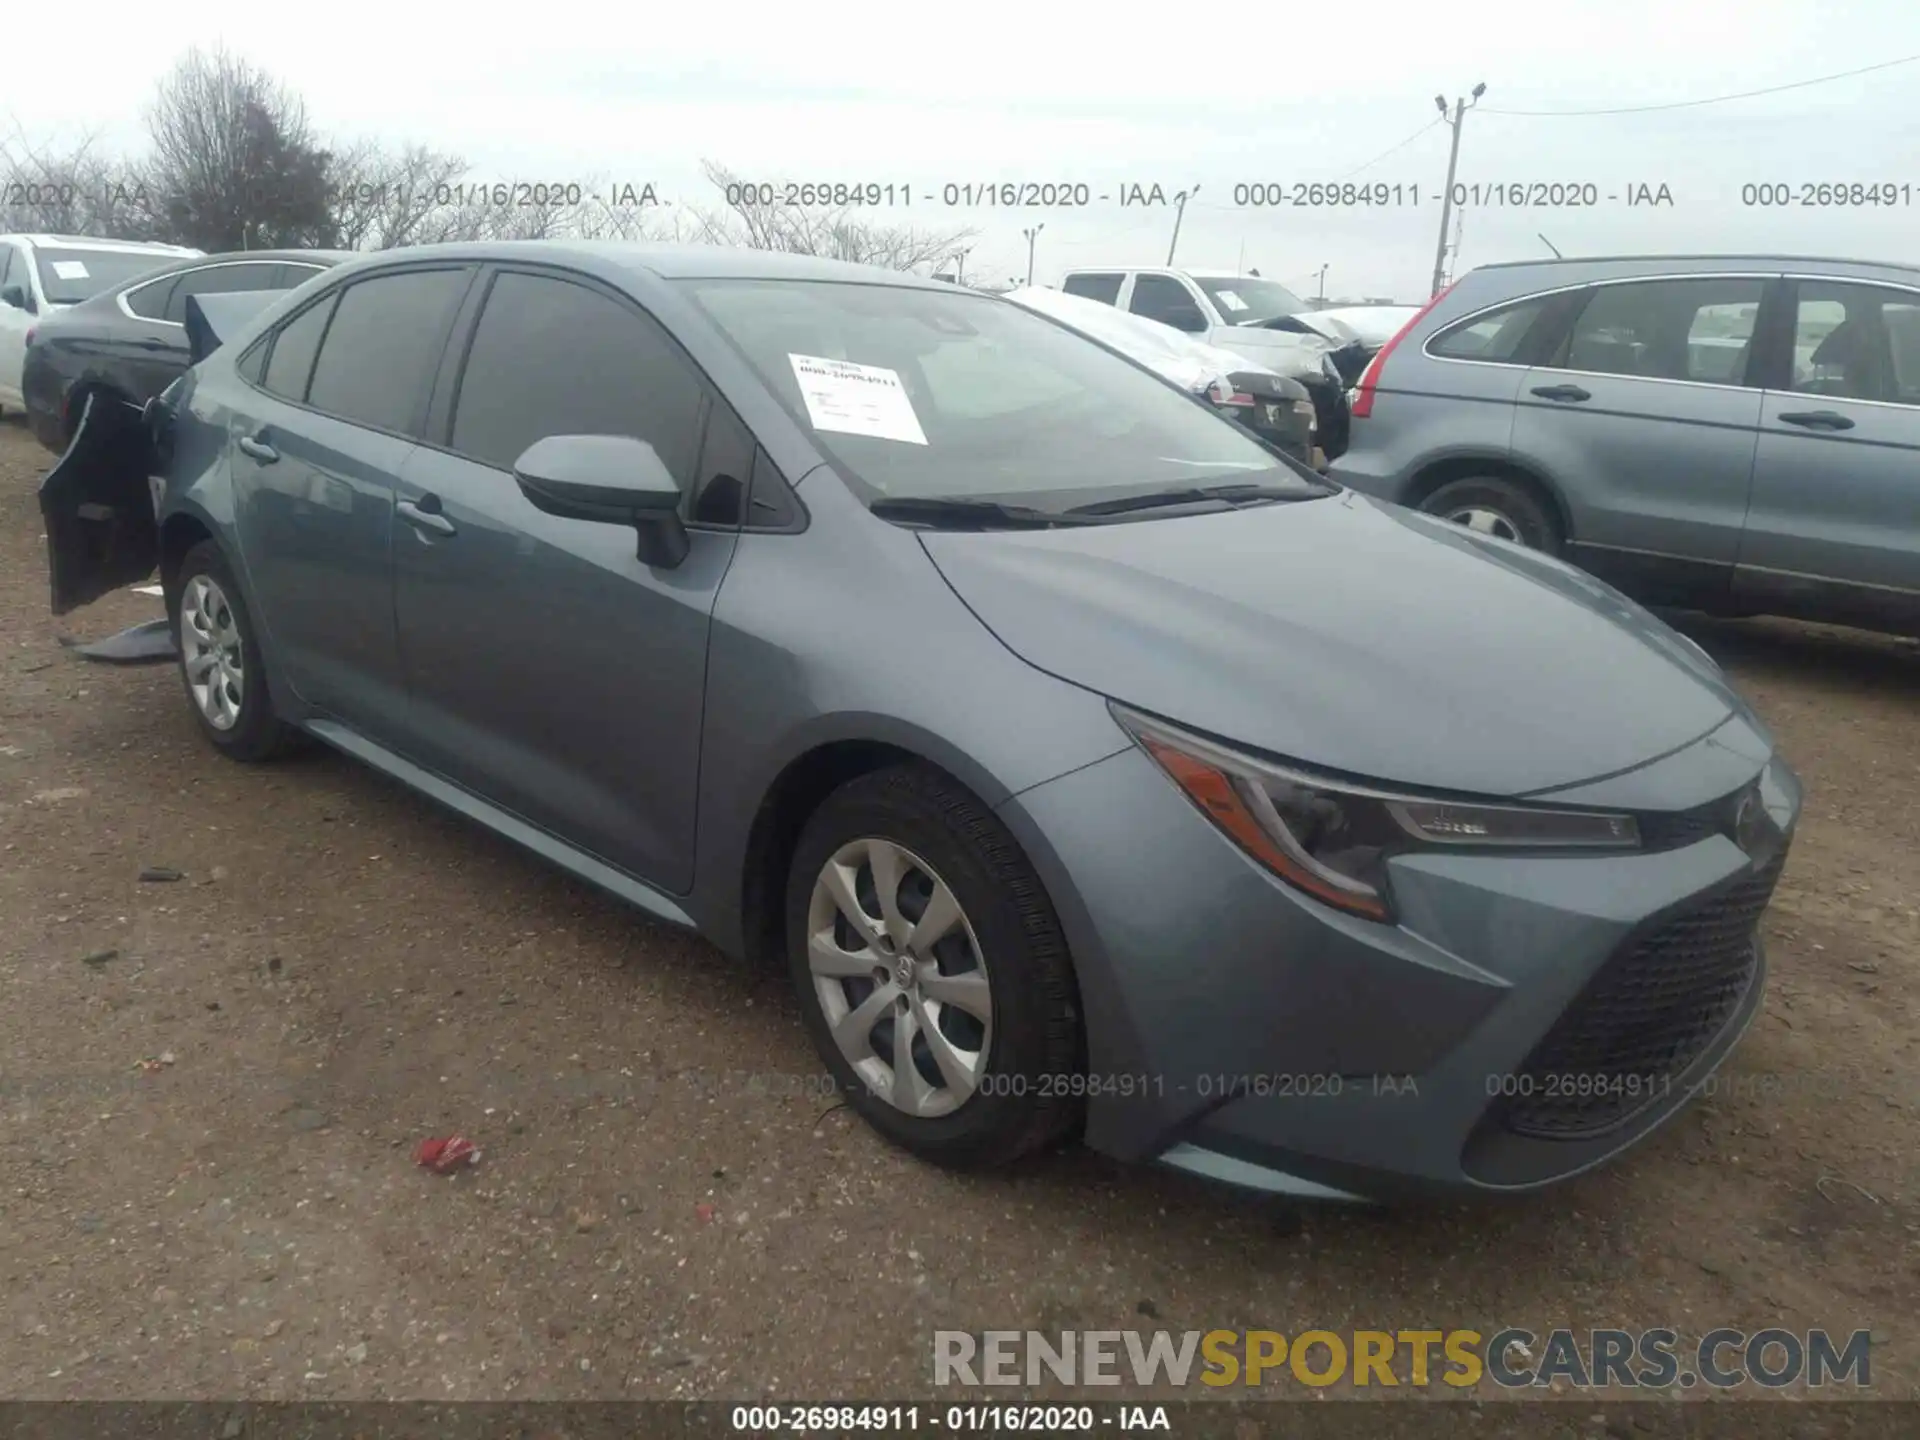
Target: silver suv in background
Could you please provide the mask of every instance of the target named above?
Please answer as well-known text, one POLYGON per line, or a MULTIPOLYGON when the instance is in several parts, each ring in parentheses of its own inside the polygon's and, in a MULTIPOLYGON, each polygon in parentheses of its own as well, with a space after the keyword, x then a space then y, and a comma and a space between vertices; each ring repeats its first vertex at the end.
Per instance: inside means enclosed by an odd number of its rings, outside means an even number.
POLYGON ((1332 473, 1348 486, 1571 560, 1644 602, 1739 615, 1771 613, 1901 633, 1920 633, 1920 266, 1772 256, 1571 259, 1482 266, 1446 289, 1370 362, 1353 394, 1353 439, 1332 473))

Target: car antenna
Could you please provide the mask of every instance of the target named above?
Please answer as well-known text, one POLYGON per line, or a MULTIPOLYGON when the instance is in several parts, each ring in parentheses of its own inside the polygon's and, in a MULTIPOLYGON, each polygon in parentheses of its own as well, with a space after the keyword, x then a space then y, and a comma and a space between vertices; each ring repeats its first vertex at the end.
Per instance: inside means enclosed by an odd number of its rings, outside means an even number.
POLYGON ((1562 255, 1547 237, 1542 233, 1536 232, 1537 236, 1548 249, 1555 255, 1556 259, 1560 259, 1564 258, 1562 255))

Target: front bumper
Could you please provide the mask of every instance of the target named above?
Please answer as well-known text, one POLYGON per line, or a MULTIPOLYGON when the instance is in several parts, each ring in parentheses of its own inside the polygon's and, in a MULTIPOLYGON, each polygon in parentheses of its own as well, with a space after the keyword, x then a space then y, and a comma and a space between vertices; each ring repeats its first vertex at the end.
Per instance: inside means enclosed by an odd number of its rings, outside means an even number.
MULTIPOLYGON (((1732 1048, 1761 1002, 1765 970, 1755 930, 1799 813, 1798 784, 1778 762, 1766 765, 1767 841, 1748 854, 1727 833, 1673 830, 1669 849, 1603 857, 1424 854, 1392 862, 1398 924, 1374 924, 1327 908, 1267 875, 1201 816, 1143 753, 1132 749, 1018 796, 1002 810, 1048 882, 1075 954, 1088 1032, 1088 1144, 1124 1159, 1154 1159, 1247 1186, 1308 1195, 1381 1197, 1428 1190, 1521 1191, 1563 1180, 1621 1153, 1678 1111, 1732 1048)), ((1728 794, 1754 779, 1766 744, 1737 717, 1700 743, 1697 783, 1728 794)), ((1710 798, 1672 791, 1676 810, 1710 798)))

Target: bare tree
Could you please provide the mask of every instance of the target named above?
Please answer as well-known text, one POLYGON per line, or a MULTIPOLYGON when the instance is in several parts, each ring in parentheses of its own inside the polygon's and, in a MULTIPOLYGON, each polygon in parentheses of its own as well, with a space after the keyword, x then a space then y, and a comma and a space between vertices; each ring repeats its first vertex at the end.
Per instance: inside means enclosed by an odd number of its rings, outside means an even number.
POLYGON ((868 212, 856 204, 813 206, 786 203, 778 194, 767 204, 754 187, 742 185, 735 173, 710 159, 701 165, 705 178, 721 192, 719 209, 695 207, 692 213, 699 238, 708 242, 819 256, 901 270, 915 270, 940 264, 975 235, 972 229, 930 229, 878 223, 861 217, 868 212))
POLYGON ((316 145, 303 102, 263 71, 219 48, 207 53, 192 49, 161 83, 147 115, 152 152, 146 167, 148 185, 163 206, 166 225, 177 238, 210 250, 234 250, 276 245, 326 245, 333 240, 328 201, 328 155, 316 145))
POLYGON ((92 135, 63 149, 30 140, 16 124, 8 137, 0 140, 0 230, 78 234, 131 240, 156 239, 164 225, 143 179, 127 161, 104 154, 92 135))

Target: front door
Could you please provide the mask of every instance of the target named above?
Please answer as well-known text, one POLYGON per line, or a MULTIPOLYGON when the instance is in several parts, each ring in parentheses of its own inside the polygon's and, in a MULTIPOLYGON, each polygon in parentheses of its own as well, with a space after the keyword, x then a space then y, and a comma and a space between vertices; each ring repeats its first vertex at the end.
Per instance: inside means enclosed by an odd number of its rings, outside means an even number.
POLYGON ((1755 607, 1818 618, 1920 628, 1920 291, 1833 280, 1801 279, 1791 283, 1792 353, 1764 395, 1751 505, 1735 583, 1738 596, 1755 607))
POLYGON ((671 892, 690 889, 707 648, 712 606, 735 549, 738 522, 691 526, 691 554, 675 569, 652 568, 637 559, 632 528, 548 516, 525 499, 512 474, 513 463, 535 440, 558 434, 625 434, 649 442, 690 495, 703 468, 726 468, 744 487, 754 454, 751 440, 668 334, 629 300, 584 281, 507 268, 493 278, 452 392, 443 444, 424 446, 405 465, 393 532, 398 626, 412 704, 408 746, 418 762, 609 864, 671 892))

